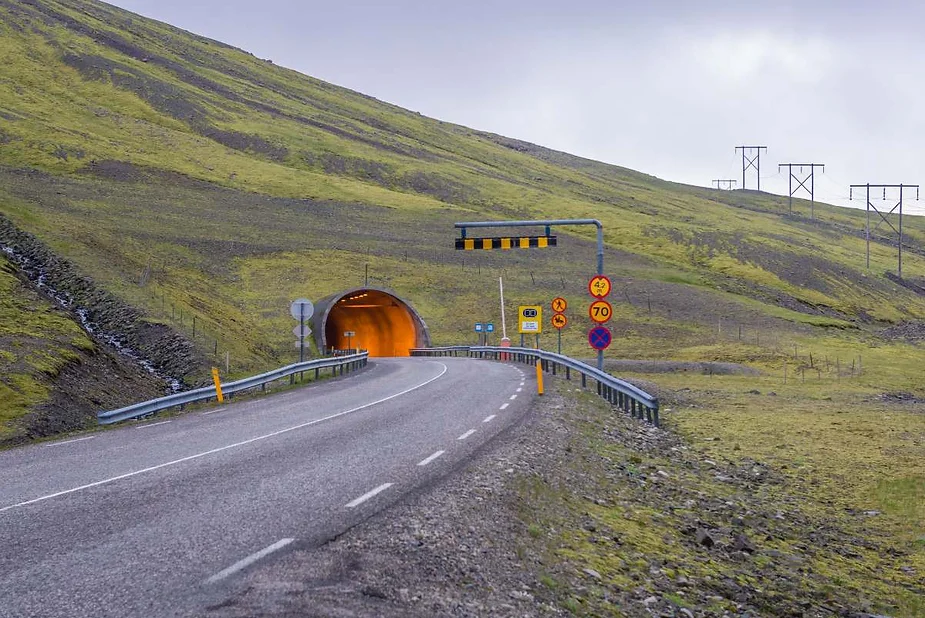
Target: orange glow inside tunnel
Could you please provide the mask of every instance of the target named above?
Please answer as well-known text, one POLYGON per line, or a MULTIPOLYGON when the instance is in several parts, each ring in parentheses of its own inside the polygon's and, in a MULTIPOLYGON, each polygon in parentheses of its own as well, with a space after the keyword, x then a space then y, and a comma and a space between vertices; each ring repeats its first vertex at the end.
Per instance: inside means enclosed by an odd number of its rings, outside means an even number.
POLYGON ((337 302, 331 309, 325 325, 325 337, 327 345, 339 349, 355 348, 368 350, 371 357, 386 357, 409 356, 411 348, 419 346, 417 329, 410 309, 403 303, 389 294, 374 290, 367 290, 346 297, 337 302), (344 335, 347 331, 356 333, 350 340, 344 335))

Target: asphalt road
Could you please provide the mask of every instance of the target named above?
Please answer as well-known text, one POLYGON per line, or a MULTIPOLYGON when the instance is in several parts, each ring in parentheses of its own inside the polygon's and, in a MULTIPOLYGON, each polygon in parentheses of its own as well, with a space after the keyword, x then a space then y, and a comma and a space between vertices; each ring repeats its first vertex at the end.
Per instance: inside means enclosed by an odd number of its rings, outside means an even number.
POLYGON ((120 429, 0 453, 0 617, 163 616, 186 614, 224 600, 228 584, 251 564, 271 560, 294 547, 317 546, 391 504, 410 491, 443 476, 526 411, 535 390, 531 373, 517 366, 477 360, 447 359, 377 359, 362 373, 293 391, 177 417, 127 425, 120 429))

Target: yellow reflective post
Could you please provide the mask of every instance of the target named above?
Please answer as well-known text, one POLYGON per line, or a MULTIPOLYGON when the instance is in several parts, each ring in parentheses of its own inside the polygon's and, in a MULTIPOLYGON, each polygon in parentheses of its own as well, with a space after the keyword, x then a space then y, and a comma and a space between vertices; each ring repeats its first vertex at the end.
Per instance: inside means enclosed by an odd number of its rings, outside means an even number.
MULTIPOLYGON (((542 360, 539 358, 537 358, 536 365, 536 374, 538 396, 542 396, 544 393, 543 377, 542 364, 542 360)), ((539 350, 539 346, 537 343, 537 350, 539 350)), ((537 335, 537 339, 539 338, 537 335)))
POLYGON ((219 372, 218 368, 212 367, 212 375, 215 386, 217 401, 222 404, 224 400, 220 381, 219 372))

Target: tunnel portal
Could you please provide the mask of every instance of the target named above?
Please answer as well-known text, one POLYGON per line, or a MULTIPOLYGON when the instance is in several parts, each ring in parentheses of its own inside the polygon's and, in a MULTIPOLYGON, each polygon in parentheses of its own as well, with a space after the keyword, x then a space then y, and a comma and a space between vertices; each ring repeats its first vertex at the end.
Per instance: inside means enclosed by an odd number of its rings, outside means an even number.
POLYGON ((393 294, 380 289, 366 287, 351 290, 330 296, 318 301, 313 320, 313 330, 318 348, 327 353, 333 350, 344 350, 352 348, 367 349, 372 357, 410 356, 410 348, 430 346, 429 330, 423 320, 410 304, 393 294), (351 337, 345 336, 349 332, 356 333, 351 337))

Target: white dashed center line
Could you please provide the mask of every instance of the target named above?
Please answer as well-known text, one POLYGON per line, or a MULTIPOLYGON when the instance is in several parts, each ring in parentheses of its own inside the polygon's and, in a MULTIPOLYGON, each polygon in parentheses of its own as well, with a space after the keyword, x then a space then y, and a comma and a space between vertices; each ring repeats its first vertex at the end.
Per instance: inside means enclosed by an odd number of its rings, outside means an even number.
POLYGON ((510 400, 513 400, 517 398, 517 394, 515 394, 510 397, 510 400))
POLYGON ((295 540, 291 538, 285 538, 249 556, 214 575, 205 582, 211 584, 219 581, 244 569, 264 557, 286 546, 295 540))
POLYGON ((466 432, 458 437, 457 440, 464 440, 471 436, 471 435, 475 433, 476 429, 471 429, 466 432))
POLYGON ((446 452, 443 450, 439 450, 426 458, 417 464, 419 466, 425 466, 427 465, 444 454, 446 452))
POLYGON ((505 410, 509 405, 509 403, 505 403, 500 406, 499 410, 505 410))
POLYGON ((516 389, 516 393, 517 391, 518 393, 522 391, 522 387, 521 389, 520 387, 516 389))
POLYGON ((385 483, 361 496, 346 504, 346 508, 354 508, 387 489, 393 485, 393 483, 385 483))
POLYGON ((483 423, 487 423, 492 421, 495 417, 496 419, 496 415, 492 414, 493 415, 490 415, 483 420, 483 423))

